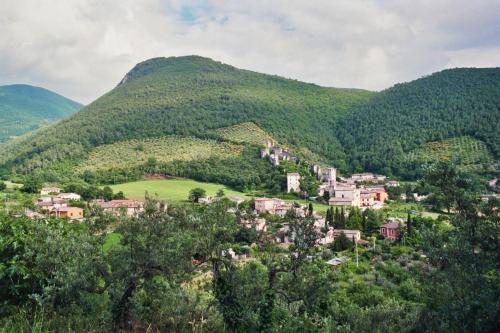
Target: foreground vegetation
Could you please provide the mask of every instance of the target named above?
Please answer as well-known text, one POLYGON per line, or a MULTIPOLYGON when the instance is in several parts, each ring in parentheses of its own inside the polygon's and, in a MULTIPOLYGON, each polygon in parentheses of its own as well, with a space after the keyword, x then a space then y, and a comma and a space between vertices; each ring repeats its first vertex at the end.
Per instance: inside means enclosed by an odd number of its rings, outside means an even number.
MULTIPOLYGON (((462 173, 443 165, 431 170, 426 179, 437 201, 454 211, 448 221, 411 217, 395 242, 377 238, 377 225, 363 225, 364 236, 369 242, 369 247, 353 246, 349 239, 340 237, 330 246, 317 246, 318 230, 313 227, 314 220, 309 217, 301 218, 290 212, 281 220, 270 221, 269 227, 273 230, 288 222, 293 241, 289 249, 280 248, 268 237, 239 224, 238 219, 247 207, 234 214, 228 211, 232 203, 223 199, 212 205, 169 205, 151 198, 146 201, 144 212, 133 218, 111 216, 94 209, 81 224, 58 219, 32 220, 0 214, 0 330, 6 332, 47 331, 94 332, 118 331, 187 332, 433 332, 494 332, 499 330, 500 300, 500 225, 498 215, 498 201, 480 202, 462 173), (348 260, 335 269, 326 264, 327 260, 344 255, 348 260)), ((350 213, 345 225, 351 227, 358 218, 350 213)))

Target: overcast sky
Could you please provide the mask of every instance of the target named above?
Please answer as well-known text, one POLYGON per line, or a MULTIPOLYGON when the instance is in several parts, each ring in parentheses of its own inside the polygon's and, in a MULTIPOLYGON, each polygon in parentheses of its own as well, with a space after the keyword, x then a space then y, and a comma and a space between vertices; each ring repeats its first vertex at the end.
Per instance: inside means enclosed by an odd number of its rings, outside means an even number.
POLYGON ((166 0, 0 0, 0 84, 27 83, 48 88, 83 103, 88 103, 113 88, 136 63, 152 57, 196 54, 208 57, 242 68, 289 77, 326 86, 351 87, 380 90, 399 82, 411 80, 445 68, 456 67, 500 67, 500 0, 301 0, 170 1, 166 0))

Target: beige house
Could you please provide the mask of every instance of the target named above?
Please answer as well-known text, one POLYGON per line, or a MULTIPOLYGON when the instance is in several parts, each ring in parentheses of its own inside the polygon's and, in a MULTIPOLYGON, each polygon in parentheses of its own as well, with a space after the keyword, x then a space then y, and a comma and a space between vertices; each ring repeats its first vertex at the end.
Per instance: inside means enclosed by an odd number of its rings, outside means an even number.
POLYGON ((338 229, 336 229, 333 231, 334 237, 338 237, 342 233, 346 235, 346 236, 349 240, 353 240, 356 242, 361 239, 361 232, 358 230, 338 229))
POLYGON ((346 206, 361 207, 361 197, 360 190, 355 188, 350 187, 336 186, 333 191, 333 195, 329 201, 329 205, 340 206, 346 206))
POLYGON ((94 200, 91 204, 101 207, 105 211, 109 212, 114 215, 120 215, 123 211, 128 217, 133 216, 139 214, 143 209, 142 202, 134 200, 126 200, 128 199, 120 200, 112 200, 107 202, 103 200, 99 199, 100 200, 94 200))
POLYGON ((257 214, 268 212, 274 214, 276 207, 280 205, 284 205, 285 203, 283 200, 275 198, 256 198, 255 201, 255 210, 257 214))
POLYGON ((299 173, 287 173, 287 192, 289 193, 293 192, 295 193, 299 193, 300 191, 300 178, 301 178, 299 173))

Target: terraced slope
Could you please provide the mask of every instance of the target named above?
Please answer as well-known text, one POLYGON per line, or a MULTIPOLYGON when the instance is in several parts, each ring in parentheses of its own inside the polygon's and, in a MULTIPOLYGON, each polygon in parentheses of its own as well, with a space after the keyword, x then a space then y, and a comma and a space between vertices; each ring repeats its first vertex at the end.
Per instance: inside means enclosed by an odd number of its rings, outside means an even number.
POLYGON ((165 137, 146 139, 136 139, 118 142, 113 144, 100 146, 92 150, 87 158, 80 163, 77 167, 77 172, 117 169, 124 169, 137 167, 145 164, 151 157, 158 163, 166 163, 174 161, 182 161, 205 160, 209 158, 225 158, 234 157, 240 155, 243 148, 241 145, 194 138, 172 137, 165 137))
POLYGON ((468 136, 455 138, 441 141, 430 142, 423 145, 423 146, 408 153, 406 157, 408 161, 415 163, 431 163, 440 160, 448 160, 452 161, 458 165, 463 169, 470 171, 492 168, 494 163, 494 159, 492 155, 489 151, 485 143, 481 141, 468 136))

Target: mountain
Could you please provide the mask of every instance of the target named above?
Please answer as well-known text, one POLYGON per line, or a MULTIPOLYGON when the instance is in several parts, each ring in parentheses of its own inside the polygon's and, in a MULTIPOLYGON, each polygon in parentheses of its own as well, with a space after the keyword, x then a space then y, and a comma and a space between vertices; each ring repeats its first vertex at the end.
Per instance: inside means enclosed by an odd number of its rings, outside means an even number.
MULTIPOLYGON (((407 156, 424 156, 420 153, 430 144, 444 149, 440 155, 448 159, 456 159, 458 163, 482 147, 486 147, 482 160, 485 168, 491 167, 490 154, 498 161, 500 150, 500 68, 461 68, 445 70, 407 83, 399 84, 378 94, 366 103, 356 108, 346 117, 337 122, 336 127, 337 137, 349 157, 347 162, 355 171, 368 170, 414 178, 422 175, 422 162, 430 162, 423 158, 418 161, 407 156), (455 138, 463 138, 455 142, 457 154, 451 154, 449 140, 455 138), (470 139, 477 140, 471 146, 470 139)), ((437 156, 432 154, 426 156, 437 156)))
POLYGON ((265 165, 254 162, 259 158, 258 150, 246 148, 260 141, 251 136, 270 136, 303 158, 335 164, 343 173, 366 170, 410 178, 418 177, 425 165, 436 159, 453 159, 465 164, 469 170, 487 170, 498 160, 499 144, 500 69, 456 69, 446 70, 411 82, 400 84, 378 93, 354 89, 327 88, 284 78, 240 69, 198 56, 150 59, 135 66, 114 89, 66 119, 35 133, 0 146, 0 173, 21 175, 42 172, 45 178, 55 181, 63 174, 70 178, 76 175, 92 182, 117 182, 136 178, 148 170, 204 180, 219 181, 242 188, 264 182, 270 171, 265 165), (227 144, 242 145, 225 155, 227 144), (179 147, 182 158, 175 158, 176 150, 171 147, 179 147), (136 157, 119 158, 130 153, 136 157))
POLYGON ((73 101, 46 89, 22 84, 0 86, 0 142, 5 141, 11 137, 18 136, 30 131, 47 125, 68 116, 72 113, 81 108, 81 104, 73 101))
POLYGON ((113 90, 98 99, 69 118, 38 132, 32 137, 19 140, 3 147, 4 152, 0 158, 0 162, 7 170, 14 166, 18 172, 25 173, 63 161, 84 159, 94 147, 126 140, 159 137, 167 135, 190 136, 201 138, 214 138, 213 130, 245 122, 252 122, 279 140, 292 145, 304 147, 331 158, 339 154, 341 148, 332 130, 336 119, 346 114, 355 106, 366 102, 374 93, 362 90, 326 88, 297 81, 240 69, 198 56, 155 58, 136 65, 113 90))

